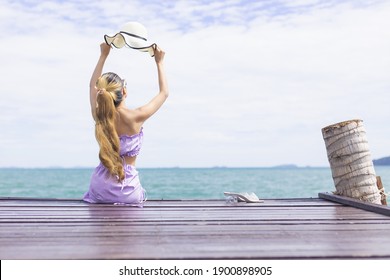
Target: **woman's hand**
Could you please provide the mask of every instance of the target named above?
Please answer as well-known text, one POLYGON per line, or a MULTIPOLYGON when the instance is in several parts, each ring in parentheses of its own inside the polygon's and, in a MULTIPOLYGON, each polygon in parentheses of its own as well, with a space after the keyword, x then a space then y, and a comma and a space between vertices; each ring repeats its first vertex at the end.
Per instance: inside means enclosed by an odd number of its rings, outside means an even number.
POLYGON ((109 54, 111 49, 111 45, 110 47, 107 43, 104 42, 100 44, 101 54, 101 56, 103 56, 107 57, 109 54))
POLYGON ((165 55, 165 52, 162 50, 155 44, 153 47, 154 51, 154 57, 157 64, 158 64, 162 63, 165 55))

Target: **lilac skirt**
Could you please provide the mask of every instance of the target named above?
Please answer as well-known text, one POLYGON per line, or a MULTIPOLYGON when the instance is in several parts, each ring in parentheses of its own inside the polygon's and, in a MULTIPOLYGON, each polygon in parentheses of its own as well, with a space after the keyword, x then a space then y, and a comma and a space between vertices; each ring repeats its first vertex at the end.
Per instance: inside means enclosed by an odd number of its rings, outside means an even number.
POLYGON ((129 205, 142 207, 146 199, 146 192, 141 185, 137 171, 133 165, 124 165, 125 179, 120 183, 116 178, 110 175, 108 171, 101 162, 95 169, 92 175, 90 185, 88 192, 84 194, 83 200, 90 203, 107 203, 129 205))

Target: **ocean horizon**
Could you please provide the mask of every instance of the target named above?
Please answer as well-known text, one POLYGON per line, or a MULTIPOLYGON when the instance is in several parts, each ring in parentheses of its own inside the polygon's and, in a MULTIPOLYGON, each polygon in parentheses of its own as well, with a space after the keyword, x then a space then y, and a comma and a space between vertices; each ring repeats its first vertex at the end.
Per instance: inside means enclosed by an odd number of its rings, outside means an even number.
MULTIPOLYGON (((329 167, 303 167, 288 165, 269 167, 178 167, 160 167, 156 168, 148 167, 138 168, 141 183, 148 193, 148 199, 225 199, 223 192, 227 191, 234 192, 254 192, 261 198, 305 198, 318 197, 318 192, 331 192, 335 191, 332 175, 329 167)), ((0 197, 7 197, 48 198, 81 199, 84 193, 88 190, 90 177, 95 167, 79 167, 75 168, 63 167, 45 167, 28 168, 2 167, 0 171, 0 197)), ((385 190, 390 180, 390 166, 375 166, 376 174, 381 177, 385 190)))

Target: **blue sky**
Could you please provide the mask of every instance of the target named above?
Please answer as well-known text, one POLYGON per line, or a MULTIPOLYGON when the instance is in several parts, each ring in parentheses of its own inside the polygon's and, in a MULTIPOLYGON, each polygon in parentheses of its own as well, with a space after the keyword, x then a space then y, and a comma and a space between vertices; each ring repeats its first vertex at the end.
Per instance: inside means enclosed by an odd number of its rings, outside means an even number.
MULTIPOLYGON (((337 122, 358 118, 363 119, 373 159, 390 155, 389 142, 390 136, 389 113, 390 95, 390 1, 318 1, 312 0, 272 1, 166 1, 162 4, 158 1, 0 1, 0 62, 1 95, 0 104, 0 167, 95 166, 98 162, 98 147, 94 137, 94 124, 90 114, 88 99, 88 83, 99 54, 99 46, 104 34, 115 34, 126 21, 139 21, 147 27, 150 41, 157 42, 166 52, 166 68, 171 94, 163 108, 145 124, 145 143, 138 161, 138 167, 153 167, 270 166, 293 163, 302 166, 328 166, 321 128, 337 122)), ((113 49, 104 71, 114 71, 127 80, 130 93, 127 103, 131 107, 141 106, 158 92, 155 64, 147 54, 128 49, 113 49)))

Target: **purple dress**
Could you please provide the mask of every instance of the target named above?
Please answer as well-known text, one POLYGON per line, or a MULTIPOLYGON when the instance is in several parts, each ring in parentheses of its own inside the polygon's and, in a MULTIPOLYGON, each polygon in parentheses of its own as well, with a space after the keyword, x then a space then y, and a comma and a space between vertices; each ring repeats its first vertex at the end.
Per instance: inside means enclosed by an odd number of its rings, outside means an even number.
MULTIPOLYGON (((101 163, 96 167, 92 175, 90 185, 88 192, 84 195, 83 200, 90 203, 108 203, 132 205, 142 207, 144 202, 146 201, 146 193, 141 184, 139 179, 138 172, 134 166, 128 164, 127 165, 123 159, 123 165, 125 173, 125 179, 122 181, 118 181, 117 177, 113 177, 109 172, 105 166, 101 163)), ((133 157, 139 155, 143 140, 143 132, 141 127, 140 133, 133 135, 120 135, 120 157, 128 156, 133 157)))

